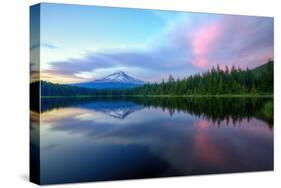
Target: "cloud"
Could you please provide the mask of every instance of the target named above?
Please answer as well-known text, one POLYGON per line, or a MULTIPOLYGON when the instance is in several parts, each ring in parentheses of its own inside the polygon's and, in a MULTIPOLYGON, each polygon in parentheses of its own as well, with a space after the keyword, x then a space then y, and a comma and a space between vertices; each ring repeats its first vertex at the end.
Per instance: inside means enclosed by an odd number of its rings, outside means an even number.
POLYGON ((40 74, 39 67, 38 63, 30 62, 30 82, 38 81, 40 77, 40 74))
POLYGON ((192 43, 192 50, 195 56, 195 60, 193 63, 194 66, 202 68, 207 67, 209 63, 207 57, 212 51, 214 46, 222 32, 222 26, 220 22, 216 23, 207 24, 199 28, 192 36, 191 41, 187 41, 192 43))
POLYGON ((248 67, 252 68, 258 65, 262 64, 266 62, 268 58, 273 56, 273 21, 271 18, 251 17, 230 16, 226 16, 221 18, 218 22, 220 25, 220 34, 216 36, 211 45, 206 55, 208 60, 212 62, 212 65, 217 64, 234 64, 243 67, 243 68, 248 67), (256 54, 262 54, 265 56, 257 58, 256 54))
POLYGON ((50 49, 57 49, 58 47, 54 45, 47 43, 36 43, 38 44, 34 44, 30 46, 30 50, 32 50, 36 49, 40 47, 42 47, 50 49))
POLYGON ((115 70, 118 71, 122 70, 131 75, 135 77, 139 77, 147 81, 159 80, 156 75, 160 75, 164 72, 171 73, 171 68, 173 69, 172 73, 176 71, 180 71, 184 68, 188 68, 186 65, 187 58, 182 55, 175 49, 167 48, 161 48, 163 49, 143 50, 126 50, 122 51, 116 50, 109 50, 106 52, 91 52, 84 56, 84 58, 74 58, 63 61, 57 62, 53 62, 50 64, 51 68, 49 69, 66 75, 73 75, 85 77, 91 79, 96 79, 94 78, 105 76, 104 74, 98 74, 99 72, 102 73, 115 70), (168 58, 165 54, 169 54, 168 58), (144 78, 144 74, 146 74, 144 78))
MULTIPOLYGON (((201 72, 206 70, 217 64, 231 66, 234 64, 243 68, 247 67, 252 68, 266 62, 268 58, 273 58, 273 19, 265 17, 233 16, 229 15, 197 14, 190 15, 170 22, 165 30, 157 36, 153 37, 148 44, 147 48, 133 49, 109 49, 101 51, 91 51, 81 58, 71 58, 64 61, 50 62, 50 70, 62 75, 72 76, 78 78, 94 79, 103 75, 106 69, 111 70, 119 70, 122 68, 131 74, 145 81, 160 81, 165 78, 170 74, 180 78, 197 72, 201 72)), ((53 47, 46 44, 45 47, 53 47)))
POLYGON ((66 83, 64 84, 71 83, 76 83, 84 81, 84 79, 80 77, 74 76, 76 75, 62 73, 56 70, 41 70, 40 73, 40 79, 42 80, 46 80, 50 82, 57 83, 66 83))

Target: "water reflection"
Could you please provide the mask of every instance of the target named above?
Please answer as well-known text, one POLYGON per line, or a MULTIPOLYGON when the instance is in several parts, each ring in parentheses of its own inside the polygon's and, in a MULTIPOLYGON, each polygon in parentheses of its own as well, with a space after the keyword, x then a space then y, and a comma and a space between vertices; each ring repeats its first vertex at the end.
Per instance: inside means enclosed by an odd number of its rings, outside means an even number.
POLYGON ((268 170, 273 170, 273 117, 264 114, 264 106, 273 101, 269 99, 246 99, 242 98, 230 99, 205 98, 193 99, 135 98, 113 98, 109 99, 93 98, 88 98, 76 100, 65 99, 42 99, 40 133, 41 163, 41 177, 43 183, 59 183, 66 182, 142 178, 174 176, 219 173, 268 170))
POLYGON ((227 120, 227 122, 232 121, 234 125, 239 124, 244 118, 248 119, 252 117, 255 117, 267 122, 271 128, 273 125, 273 110, 268 112, 267 108, 268 104, 273 108, 273 103, 272 99, 262 98, 185 98, 170 98, 130 97, 116 97, 112 98, 45 98, 41 99, 42 103, 41 108, 41 112, 43 112, 59 108, 69 107, 75 107, 92 109, 103 112, 109 115, 120 119, 124 119, 128 115, 143 108, 154 109, 160 108, 164 111, 169 112, 170 117, 176 112, 182 112, 208 119, 218 126, 220 126, 221 121, 227 120))

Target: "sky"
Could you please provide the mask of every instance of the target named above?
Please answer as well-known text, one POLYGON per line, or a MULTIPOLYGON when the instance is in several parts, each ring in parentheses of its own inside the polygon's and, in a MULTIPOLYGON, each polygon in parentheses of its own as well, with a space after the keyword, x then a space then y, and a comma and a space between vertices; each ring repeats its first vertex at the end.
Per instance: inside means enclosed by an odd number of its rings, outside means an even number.
POLYGON ((37 54, 40 50, 40 79, 56 83, 74 83, 90 81, 101 78, 118 71, 122 71, 135 78, 148 82, 159 82, 167 79, 170 74, 177 78, 182 78, 197 73, 205 72, 213 66, 219 65, 223 70, 227 66, 235 66, 243 68, 253 68, 266 63, 268 59, 274 57, 273 40, 273 18, 267 17, 244 16, 168 11, 88 6, 56 4, 48 4, 44 3, 40 5, 40 10, 31 8, 31 42, 30 46, 31 54, 31 69, 39 69, 37 54), (38 25, 32 23, 40 15, 40 31, 36 29, 38 25), (40 41, 35 39, 40 32, 40 41))

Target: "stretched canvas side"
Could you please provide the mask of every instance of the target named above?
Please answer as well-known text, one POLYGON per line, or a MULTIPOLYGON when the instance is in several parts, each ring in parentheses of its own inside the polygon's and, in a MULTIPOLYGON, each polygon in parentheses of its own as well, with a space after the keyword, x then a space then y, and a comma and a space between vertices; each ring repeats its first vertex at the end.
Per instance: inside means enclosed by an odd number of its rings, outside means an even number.
POLYGON ((40 184, 40 81, 39 83, 40 77, 40 4, 30 6, 30 181, 37 184, 40 184))

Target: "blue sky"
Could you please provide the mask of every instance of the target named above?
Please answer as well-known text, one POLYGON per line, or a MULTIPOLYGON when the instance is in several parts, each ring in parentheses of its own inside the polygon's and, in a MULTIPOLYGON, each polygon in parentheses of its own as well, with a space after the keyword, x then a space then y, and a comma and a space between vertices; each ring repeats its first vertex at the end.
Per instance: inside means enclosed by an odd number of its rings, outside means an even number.
POLYGON ((70 5, 43 3, 41 7, 40 21, 41 31, 40 44, 31 39, 31 56, 40 49, 41 55, 40 59, 41 65, 41 79, 59 83, 69 83, 80 82, 98 79, 117 71, 123 71, 134 77, 149 82, 157 82, 167 78, 170 74, 180 78, 199 72, 205 71, 213 66, 218 64, 222 67, 235 65, 244 68, 249 67, 251 68, 265 63, 267 59, 273 57, 273 19, 262 17, 236 16, 212 14, 192 13, 169 11, 150 10, 70 5))

